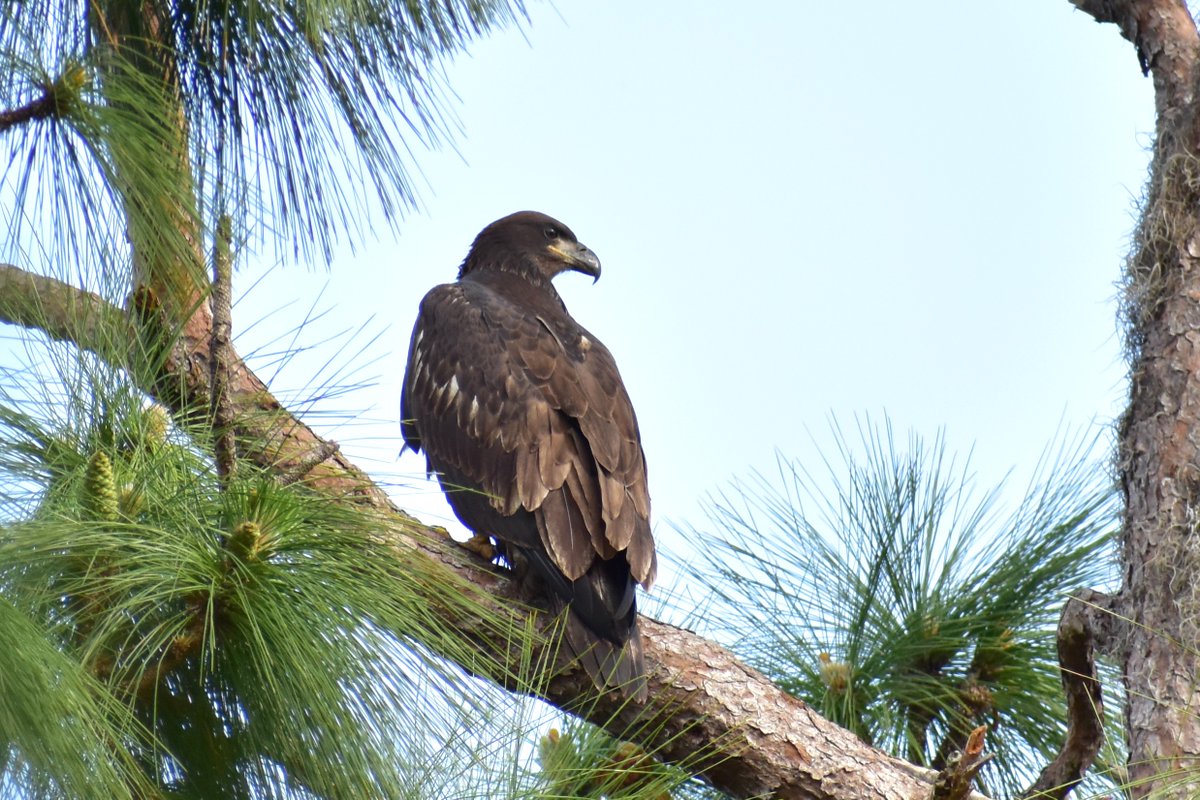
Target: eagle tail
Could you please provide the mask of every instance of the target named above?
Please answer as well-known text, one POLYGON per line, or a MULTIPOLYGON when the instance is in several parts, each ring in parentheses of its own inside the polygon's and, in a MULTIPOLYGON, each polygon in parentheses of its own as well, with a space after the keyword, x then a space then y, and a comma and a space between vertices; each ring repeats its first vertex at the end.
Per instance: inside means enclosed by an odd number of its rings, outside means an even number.
POLYGON ((544 552, 537 548, 520 548, 509 546, 508 550, 518 550, 526 572, 532 572, 543 585, 555 612, 567 611, 560 661, 565 665, 579 663, 598 687, 620 690, 627 695, 643 702, 647 696, 643 647, 637 623, 635 585, 622 555, 606 561, 597 561, 587 573, 573 581, 568 580, 544 552))
POLYGON ((637 625, 636 586, 624 552, 609 559, 597 559, 585 573, 575 580, 570 580, 554 562, 543 546, 534 515, 522 509, 511 515, 496 514, 484 492, 459 490, 470 484, 457 472, 444 468, 439 476, 451 506, 461 521, 473 531, 487 531, 495 537, 499 550, 529 590, 549 600, 553 613, 568 611, 560 652, 561 666, 579 663, 599 687, 621 689, 625 695, 644 700, 647 694, 642 644, 637 625))
POLYGON ((597 686, 609 689, 618 689, 626 696, 645 702, 648 693, 641 637, 635 625, 633 635, 623 643, 616 643, 598 636, 574 613, 568 613, 562 642, 564 661, 578 662, 597 686))
POLYGON ((642 637, 638 635, 636 629, 627 642, 620 644, 597 636, 576 614, 567 614, 566 619, 566 630, 563 635, 564 661, 577 661, 596 685, 606 688, 616 688, 626 696, 645 702, 647 697, 646 674, 646 659, 642 654, 642 637))

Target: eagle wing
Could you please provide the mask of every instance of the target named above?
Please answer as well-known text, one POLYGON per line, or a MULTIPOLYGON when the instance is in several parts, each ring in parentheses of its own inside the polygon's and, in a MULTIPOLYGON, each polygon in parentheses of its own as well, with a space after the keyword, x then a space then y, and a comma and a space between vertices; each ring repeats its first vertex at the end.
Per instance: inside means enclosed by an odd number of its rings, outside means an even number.
POLYGON ((649 524, 649 502, 645 464, 635 413, 610 352, 561 310, 522 308, 487 286, 467 281, 435 287, 423 298, 412 338, 402 396, 402 432, 408 446, 425 451, 431 467, 460 475, 487 495, 494 510, 509 517, 521 509, 534 513, 541 545, 569 581, 582 577, 596 561, 624 553, 634 579, 648 587, 655 577, 656 562, 649 524))

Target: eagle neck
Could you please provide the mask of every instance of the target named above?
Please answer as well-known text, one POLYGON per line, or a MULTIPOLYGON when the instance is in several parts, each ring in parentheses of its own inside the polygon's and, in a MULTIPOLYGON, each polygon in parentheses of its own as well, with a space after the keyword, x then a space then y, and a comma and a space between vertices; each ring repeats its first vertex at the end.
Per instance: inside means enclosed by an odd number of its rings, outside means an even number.
POLYGON ((497 268, 474 269, 466 273, 460 280, 473 282, 481 284, 501 295, 535 309, 551 310, 561 313, 566 313, 565 304, 550 280, 539 273, 536 278, 531 277, 527 272, 497 268))
POLYGON ((470 274, 492 272, 502 272, 518 276, 536 285, 550 288, 550 277, 543 270, 535 259, 521 252, 508 252, 494 248, 481 253, 478 244, 460 266, 459 277, 464 277, 470 274))

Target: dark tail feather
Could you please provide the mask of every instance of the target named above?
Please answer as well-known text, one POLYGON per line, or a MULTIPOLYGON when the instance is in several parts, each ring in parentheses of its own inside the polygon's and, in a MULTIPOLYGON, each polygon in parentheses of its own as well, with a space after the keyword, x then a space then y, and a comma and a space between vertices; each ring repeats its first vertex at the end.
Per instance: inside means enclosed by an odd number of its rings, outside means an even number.
POLYGON ((628 565, 621 556, 608 561, 598 561, 585 575, 574 581, 568 581, 544 552, 531 548, 509 548, 519 551, 527 566, 547 590, 556 612, 569 607, 560 657, 563 667, 577 661, 600 688, 619 688, 626 695, 644 701, 647 696, 643 650, 637 623, 635 588, 628 565))
POLYGON ((627 695, 644 701, 647 693, 643 652, 636 612, 636 585, 624 552, 608 560, 597 560, 585 575, 573 581, 569 580, 544 550, 534 515, 522 508, 510 516, 497 514, 484 491, 460 491, 459 487, 472 487, 471 482, 459 472, 441 465, 439 477, 451 506, 461 521, 472 531, 485 531, 496 538, 500 550, 528 588, 548 599, 556 613, 569 607, 560 654, 563 668, 577 661, 599 687, 620 688, 627 695))
POLYGON ((621 645, 598 636, 588 628, 576 614, 568 612, 560 657, 564 664, 574 661, 580 664, 598 687, 619 690, 626 696, 645 702, 648 692, 641 638, 635 622, 631 637, 621 645))

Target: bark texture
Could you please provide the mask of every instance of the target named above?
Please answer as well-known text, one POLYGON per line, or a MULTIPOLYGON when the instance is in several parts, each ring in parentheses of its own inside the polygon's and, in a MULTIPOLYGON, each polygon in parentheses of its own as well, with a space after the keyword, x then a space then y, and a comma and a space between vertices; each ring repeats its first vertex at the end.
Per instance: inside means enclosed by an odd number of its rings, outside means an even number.
MULTIPOLYGON (((613 693, 601 694, 582 670, 560 675, 545 688, 543 699, 601 725, 670 761, 686 765, 735 797, 802 798, 806 800, 920 800, 931 797, 936 775, 871 748, 770 683, 763 675, 738 661, 728 650, 691 632, 642 617, 650 701, 642 706, 613 693)), ((234 426, 241 457, 275 472, 285 482, 300 476, 312 488, 373 510, 382 519, 381 534, 397 548, 416 549, 495 598, 493 614, 513 617, 520 628, 529 616, 546 633, 553 621, 528 606, 517 585, 469 550, 423 527, 392 505, 385 493, 325 441, 276 402, 264 385, 232 351, 228 395, 235 408, 234 426)), ((9 265, 0 265, 0 321, 36 328, 106 355, 103 339, 88 340, 98 328, 81 309, 111 320, 123 313, 98 297, 61 282, 29 273, 9 265)), ((144 387, 177 411, 208 410, 211 402, 211 329, 191 323, 173 345, 153 386, 144 387)), ((454 618, 454 626, 486 656, 480 663, 507 661, 515 674, 522 657, 512 641, 501 641, 482 619, 454 618)), ((211 314, 196 314, 211 327, 211 314)))
POLYGON ((1074 4, 1101 22, 1118 24, 1122 35, 1134 45, 1141 69, 1153 78, 1156 95, 1156 138, 1145 205, 1127 268, 1125 308, 1131 364, 1131 398, 1120 432, 1120 470, 1126 505, 1122 544, 1123 585, 1113 607, 1118 619, 1113 644, 1122 666, 1126 685, 1130 791, 1134 797, 1200 797, 1200 701, 1196 642, 1200 640, 1200 337, 1200 126, 1197 113, 1197 67, 1200 45, 1195 24, 1183 0, 1074 0, 1074 4))

